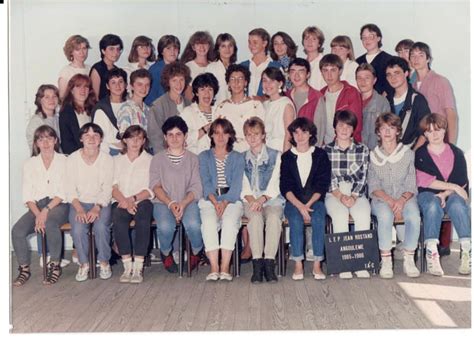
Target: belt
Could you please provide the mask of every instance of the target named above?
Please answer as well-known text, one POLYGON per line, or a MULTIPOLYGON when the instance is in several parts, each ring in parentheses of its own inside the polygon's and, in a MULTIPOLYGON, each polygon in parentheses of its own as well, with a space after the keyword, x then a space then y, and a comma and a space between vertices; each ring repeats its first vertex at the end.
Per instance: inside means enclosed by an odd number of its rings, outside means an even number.
POLYGON ((219 197, 220 196, 227 193, 230 189, 229 187, 225 187, 223 188, 218 188, 216 189, 216 193, 219 197))

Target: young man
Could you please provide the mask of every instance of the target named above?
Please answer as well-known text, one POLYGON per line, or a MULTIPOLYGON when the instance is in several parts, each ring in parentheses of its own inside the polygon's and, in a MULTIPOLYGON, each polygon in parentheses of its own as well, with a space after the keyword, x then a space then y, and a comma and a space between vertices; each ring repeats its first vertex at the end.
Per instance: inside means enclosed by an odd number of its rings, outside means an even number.
POLYGON ((304 117, 314 122, 317 128, 317 146, 321 146, 324 139, 326 127, 326 108, 324 100, 319 99, 323 96, 319 91, 315 89, 308 84, 308 80, 310 77, 310 65, 308 61, 302 58, 296 58, 289 64, 289 77, 293 88, 285 93, 293 102, 297 113, 297 117, 304 117))
POLYGON ((319 63, 323 56, 323 52, 324 50, 323 46, 325 39, 323 32, 319 28, 315 26, 309 26, 303 31, 302 36, 302 44, 304 48, 304 51, 307 56, 306 60, 310 63, 311 75, 308 82, 310 86, 316 89, 316 90, 320 90, 326 85, 322 77, 319 67, 319 63))
POLYGON ((408 81, 410 69, 407 61, 399 57, 394 56, 388 61, 386 71, 386 79, 395 92, 387 96, 389 102, 391 107, 391 111, 399 116, 402 121, 402 143, 406 145, 412 146, 415 150, 425 142, 425 137, 420 133, 419 124, 423 117, 430 113, 430 109, 424 96, 413 89, 408 81))
POLYGON ((268 56, 270 39, 269 33, 264 28, 256 28, 249 32, 248 37, 248 47, 252 55, 252 58, 241 63, 241 65, 249 69, 251 76, 248 88, 248 96, 257 99, 262 98, 264 94, 261 82, 261 77, 264 70, 268 67, 273 67, 280 68, 280 64, 277 62, 272 60, 270 56, 268 56))
POLYGON ((416 81, 416 73, 409 59, 410 50, 414 43, 414 41, 410 39, 403 39, 396 44, 395 50, 398 56, 404 59, 409 63, 410 69, 410 84, 413 86, 416 81))
POLYGON ((410 60, 416 72, 416 82, 413 83, 414 88, 424 95, 429 105, 431 112, 440 114, 446 117, 448 123, 446 140, 450 143, 455 144, 458 132, 458 118, 455 106, 455 101, 453 91, 449 80, 431 70, 430 65, 432 59, 430 47, 425 43, 421 42, 417 42, 410 48, 410 60))
POLYGON ((378 80, 375 85, 375 89, 378 93, 387 95, 392 90, 385 77, 385 73, 386 65, 391 56, 391 55, 381 50, 382 44, 382 34, 380 28, 374 24, 367 24, 362 26, 360 32, 360 37, 364 48, 366 49, 367 53, 357 58, 356 62, 360 64, 367 63, 372 65, 376 72, 376 76, 378 80))
POLYGON ((325 97, 326 115, 326 132, 323 143, 328 144, 334 141, 335 133, 333 123, 335 113, 340 110, 348 110, 353 112, 356 116, 358 121, 353 136, 356 142, 361 142, 362 120, 362 101, 358 90, 345 81, 341 81, 343 63, 339 56, 332 54, 327 54, 320 60, 319 68, 327 85, 320 91, 325 97))
POLYGON ((375 69, 369 64, 366 63, 359 66, 356 70, 356 81, 361 95, 363 112, 362 113, 363 118, 362 135, 362 141, 371 151, 376 147, 378 140, 375 130, 375 122, 378 116, 382 113, 391 111, 389 103, 387 99, 374 90, 374 86, 377 80, 375 69))

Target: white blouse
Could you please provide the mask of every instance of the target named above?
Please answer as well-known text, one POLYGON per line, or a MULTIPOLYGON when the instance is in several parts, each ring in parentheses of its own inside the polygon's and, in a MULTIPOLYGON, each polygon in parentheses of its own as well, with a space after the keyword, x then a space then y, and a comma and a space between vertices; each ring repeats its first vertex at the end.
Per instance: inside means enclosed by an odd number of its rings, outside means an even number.
POLYGON ((226 69, 222 61, 220 60, 208 64, 206 71, 214 75, 218 81, 219 89, 215 97, 215 104, 218 105, 223 101, 230 98, 231 96, 227 83, 225 79, 226 69))
POLYGON ((319 56, 312 61, 310 63, 311 74, 308 83, 310 86, 319 91, 324 87, 326 86, 326 82, 324 80, 319 67, 319 63, 322 58, 323 58, 323 54, 321 53, 320 52, 319 56))
MULTIPOLYGON (((186 141, 187 149, 191 152, 198 154, 201 152, 210 148, 210 137, 206 134, 199 139, 198 138, 200 129, 209 123, 205 115, 201 112, 197 103, 192 103, 191 105, 186 107, 180 115, 186 123, 188 127, 188 133, 186 141)), ((212 108, 212 122, 217 118, 216 107, 214 105, 212 108)))
POLYGON ((283 96, 274 101, 268 100, 263 103, 265 110, 265 115, 264 122, 266 134, 266 145, 271 148, 283 152, 284 145, 285 141, 286 129, 284 123, 284 113, 288 104, 294 108, 293 102, 287 96, 283 96))
POLYGON ((130 161, 129 157, 125 154, 114 157, 114 166, 113 185, 117 185, 122 194, 127 198, 137 194, 146 189, 150 194, 150 200, 154 199, 154 194, 152 190, 149 189, 149 178, 150 164, 153 157, 145 151, 142 152, 134 161, 130 161))
MULTIPOLYGON (((193 80, 199 75, 205 72, 206 72, 207 66, 207 65, 203 67, 203 66, 198 65, 194 60, 188 61, 185 65, 189 67, 190 71, 191 79, 193 80)), ((192 82, 191 80, 191 82, 190 85, 192 82)))

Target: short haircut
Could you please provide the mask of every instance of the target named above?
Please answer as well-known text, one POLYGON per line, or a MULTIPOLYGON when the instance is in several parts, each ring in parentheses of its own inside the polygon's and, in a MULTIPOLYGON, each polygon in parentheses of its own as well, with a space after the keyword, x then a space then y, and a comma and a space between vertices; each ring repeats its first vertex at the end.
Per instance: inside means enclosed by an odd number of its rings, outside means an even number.
POLYGON ((123 43, 120 37, 116 35, 112 34, 105 34, 101 39, 99 43, 99 45, 101 57, 103 60, 104 56, 102 50, 105 50, 108 46, 112 46, 119 45, 121 50, 123 50, 123 43))
POLYGON ((447 130, 448 126, 448 123, 446 117, 440 114, 436 113, 431 113, 425 116, 424 116, 419 125, 421 132, 425 132, 430 130, 431 125, 433 125, 434 130, 437 130, 442 129, 447 130))
POLYGON ((338 110, 340 111, 336 111, 333 121, 333 128, 335 129, 337 125, 339 122, 347 124, 353 127, 354 131, 356 129, 358 122, 357 117, 352 111, 348 110, 338 110))
POLYGON ((133 85, 137 78, 148 78, 150 81, 151 84, 152 78, 150 72, 146 69, 138 69, 134 71, 133 71, 130 76, 130 85, 133 85))
POLYGON ((166 135, 168 131, 173 130, 171 129, 177 128, 184 134, 188 134, 188 127, 185 121, 179 116, 171 116, 164 122, 161 128, 163 135, 166 135))
POLYGON ((40 137, 45 136, 53 137, 56 141, 56 143, 54 146, 54 150, 55 152, 59 152, 60 148, 58 135, 57 134, 55 130, 50 126, 45 124, 40 126, 35 130, 33 138, 32 151, 31 157, 39 155, 41 151, 37 145, 36 144, 40 137))
POLYGON ((287 128, 290 134, 290 138, 289 143, 290 141, 291 145, 296 146, 297 145, 295 140, 294 139, 293 133, 295 133, 297 129, 299 129, 303 131, 308 131, 310 134, 309 144, 310 146, 314 146, 317 142, 317 128, 314 123, 305 117, 298 117, 291 123, 290 124, 287 128))
POLYGON ((267 42, 266 46, 265 47, 265 54, 267 55, 270 49, 270 34, 263 28, 254 28, 256 29, 252 29, 248 34, 250 36, 259 36, 262 40, 267 42))
POLYGON ((260 129, 261 133, 266 136, 265 125, 262 119, 258 117, 255 116, 248 119, 244 122, 243 129, 244 134, 246 134, 249 129, 256 129, 256 128, 260 129))
POLYGON ((210 139, 211 145, 210 147, 213 148, 216 146, 212 137, 214 133, 215 133, 218 126, 220 126, 225 134, 229 134, 229 139, 226 148, 227 151, 230 152, 233 150, 233 145, 236 141, 236 133, 234 128, 230 121, 226 119, 222 118, 218 118, 211 123, 208 135, 210 139))
POLYGON ((174 77, 178 76, 182 76, 185 80, 185 89, 191 81, 190 69, 183 63, 179 61, 176 61, 166 65, 163 69, 161 77, 160 82, 165 91, 166 92, 170 90, 169 81, 174 77))
POLYGON ((321 70, 326 66, 336 66, 339 70, 343 69, 343 63, 341 59, 338 55, 334 54, 327 54, 323 56, 319 63, 319 69, 321 70))
POLYGON ((428 64, 429 68, 430 68, 432 60, 432 54, 429 45, 423 42, 415 42, 410 49, 410 57, 414 50, 417 50, 421 52, 424 52, 428 60, 428 64))
MULTIPOLYGON (((107 85, 111 79, 116 78, 121 78, 123 79, 125 84, 124 91, 122 94, 122 100, 125 101, 127 97, 127 89, 126 91, 127 83, 127 74, 123 69, 116 67, 111 69, 106 73, 105 80, 107 85)), ((107 86, 107 90, 110 96, 110 91, 107 86)))
POLYGON ((395 50, 397 53, 403 50, 404 49, 411 49, 414 43, 414 41, 410 39, 404 39, 400 41, 399 41, 395 47, 395 50))
POLYGON ((272 59, 276 61, 279 59, 274 49, 274 39, 279 36, 280 36, 287 47, 287 56, 291 59, 292 59, 296 58, 296 54, 298 48, 293 39, 287 33, 280 31, 276 32, 271 38, 270 43, 270 55, 272 59))
POLYGON ((399 66, 403 71, 404 72, 410 72, 410 70, 408 62, 404 59, 400 57, 396 56, 392 56, 388 61, 386 67, 386 69, 390 68, 394 68, 395 66, 399 66))
POLYGON ((35 114, 40 114, 43 119, 47 118, 47 116, 44 112, 42 107, 41 100, 45 95, 45 91, 48 90, 52 90, 57 97, 59 103, 59 92, 58 88, 54 85, 50 84, 41 84, 36 93, 35 98, 34 104, 36 105, 36 109, 35 114))
POLYGON ((87 49, 91 49, 91 47, 89 41, 84 37, 80 35, 72 35, 67 39, 63 48, 64 53, 68 61, 73 61, 73 56, 72 54, 75 49, 81 45, 79 44, 85 43, 87 49))
POLYGON ((280 93, 279 91, 280 96, 284 96, 284 91, 286 80, 284 75, 280 69, 275 67, 268 67, 263 71, 262 75, 262 79, 264 74, 265 75, 272 80, 274 80, 282 83, 280 86, 280 93))
POLYGON ((249 70, 245 66, 238 64, 230 64, 226 71, 225 78, 227 84, 229 84, 230 76, 231 78, 232 73, 237 72, 239 72, 243 74, 247 84, 251 81, 250 80, 251 75, 249 70))
MULTIPOLYGON (((377 137, 383 124, 387 124, 388 126, 395 127, 398 133, 396 137, 397 144, 398 143, 399 143, 401 138, 402 132, 402 123, 400 117, 395 114, 391 112, 384 112, 378 116, 375 122, 375 132, 377 137)), ((381 139, 379 136, 378 143, 380 146, 381 144, 381 139)))
POLYGON ((194 96, 193 97, 192 101, 198 103, 199 98, 197 96, 198 90, 201 88, 210 87, 212 88, 214 92, 214 96, 211 105, 213 105, 215 101, 216 94, 218 93, 219 89, 219 84, 217 78, 211 73, 206 72, 197 76, 196 77, 193 81, 192 84, 192 91, 194 96))
POLYGON ((349 37, 345 35, 339 35, 332 39, 331 44, 330 43, 331 48, 338 46, 343 47, 349 50, 348 55, 348 59, 354 61, 355 59, 352 41, 351 41, 350 37, 349 37))
POLYGON ((141 148, 139 153, 141 154, 144 148, 147 147, 148 143, 148 139, 146 131, 139 125, 130 125, 125 131, 122 136, 121 142, 122 144, 122 148, 121 153, 125 155, 128 151, 128 149, 127 145, 124 140, 130 138, 142 135, 145 141, 141 148))
POLYGON ((292 69, 290 68, 294 65, 305 67, 308 74, 311 72, 311 68, 310 64, 306 59, 300 58, 296 58, 290 62, 288 69, 292 69))
POLYGON ((214 60, 214 45, 212 37, 209 32, 205 31, 197 31, 190 37, 188 42, 185 47, 185 48, 181 57, 181 61, 184 63, 194 60, 196 56, 196 53, 193 48, 195 44, 208 44, 209 48, 207 54, 207 59, 209 62, 214 60))
POLYGON ((232 64, 236 62, 237 60, 238 47, 234 38, 231 34, 227 33, 222 33, 217 36, 216 41, 214 48, 214 60, 212 61, 216 61, 220 60, 220 54, 219 49, 221 44, 228 41, 234 46, 234 52, 230 58, 230 63, 232 64))
POLYGON ((169 46, 173 46, 178 50, 178 54, 179 54, 181 45, 179 40, 176 36, 172 35, 163 35, 159 40, 157 46, 157 54, 158 52, 157 60, 159 61, 163 59, 163 50, 169 46))
POLYGON ((147 59, 147 61, 151 62, 155 61, 156 58, 155 53, 155 48, 152 42, 152 39, 146 36, 140 35, 142 36, 137 36, 133 41, 128 58, 129 63, 130 62, 138 62, 138 52, 137 50, 139 46, 149 46, 150 48, 150 55, 147 59))
POLYGON ((358 66, 356 70, 356 74, 361 71, 368 71, 376 78, 377 78, 375 69, 371 64, 367 63, 362 63, 362 64, 358 66))
POLYGON ((91 112, 94 107, 96 103, 96 97, 94 91, 92 87, 92 83, 89 76, 81 74, 75 74, 69 81, 67 85, 66 90, 65 96, 62 103, 61 112, 68 105, 72 105, 75 111, 79 113, 85 112, 86 114, 90 116, 91 112), (89 89, 89 93, 85 103, 83 109, 77 105, 74 99, 72 91, 74 87, 80 86, 84 84, 87 85, 89 89))
POLYGON ((94 123, 90 122, 85 124, 80 128, 79 133, 79 138, 82 138, 82 136, 91 130, 95 133, 99 134, 101 139, 103 139, 104 133, 103 135, 103 131, 100 126, 94 123))
MULTIPOLYGON (((318 48, 318 52, 321 53, 324 51, 323 45, 325 41, 325 37, 323 32, 322 31, 322 30, 315 26, 309 26, 307 27, 306 27, 302 34, 302 43, 304 46, 304 40, 307 35, 314 35, 319 41, 320 47, 318 48)), ((305 49, 304 52, 306 53, 305 49)))
POLYGON ((373 24, 366 24, 362 26, 360 30, 360 37, 362 40, 362 35, 364 30, 366 29, 370 32, 376 33, 377 37, 380 37, 380 41, 378 43, 378 47, 381 48, 383 44, 382 43, 382 34, 380 29, 377 25, 373 24))

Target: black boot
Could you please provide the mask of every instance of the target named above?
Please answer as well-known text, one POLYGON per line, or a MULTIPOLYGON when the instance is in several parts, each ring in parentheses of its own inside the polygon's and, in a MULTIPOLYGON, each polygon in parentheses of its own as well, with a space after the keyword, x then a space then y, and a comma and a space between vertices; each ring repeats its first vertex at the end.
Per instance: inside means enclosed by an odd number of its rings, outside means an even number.
POLYGON ((265 259, 264 262, 264 275, 267 282, 276 282, 279 280, 278 279, 275 273, 275 260, 273 259, 265 259))
POLYGON ((251 278, 251 282, 254 283, 259 283, 263 282, 264 263, 263 261, 265 260, 261 259, 254 259, 252 260, 253 268, 253 273, 251 278))

